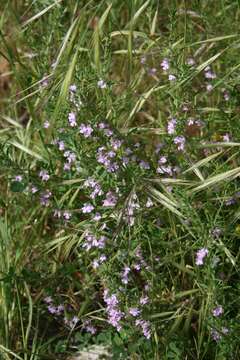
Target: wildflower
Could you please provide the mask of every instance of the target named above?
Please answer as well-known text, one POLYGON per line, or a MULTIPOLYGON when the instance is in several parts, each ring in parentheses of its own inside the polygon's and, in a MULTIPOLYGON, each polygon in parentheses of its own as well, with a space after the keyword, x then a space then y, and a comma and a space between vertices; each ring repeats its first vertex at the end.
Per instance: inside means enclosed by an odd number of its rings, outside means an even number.
POLYGON ((94 210, 94 206, 89 203, 85 203, 83 207, 82 208, 82 212, 85 213, 90 213, 94 210))
POLYGON ((148 208, 152 207, 153 206, 153 202, 152 202, 151 198, 148 198, 145 206, 148 208))
POLYGON ((166 163, 167 161, 167 157, 165 156, 161 156, 158 161, 158 165, 159 163, 161 165, 166 163))
POLYGON ((223 135, 223 141, 225 142, 229 142, 230 140, 229 134, 225 133, 227 134, 223 135))
POLYGON ((140 304, 143 305, 147 304, 149 301, 149 300, 148 296, 142 296, 140 299, 140 304))
POLYGON ((69 219, 73 216, 72 215, 69 211, 64 211, 63 216, 65 220, 71 220, 69 219))
POLYGON ((183 151, 185 146, 185 141, 186 141, 184 136, 178 136, 176 137, 175 137, 173 141, 175 141, 173 142, 177 145, 177 149, 180 151, 183 151))
POLYGON ((47 129, 47 127, 48 129, 50 125, 49 121, 45 121, 43 125, 43 127, 47 129))
POLYGON ((161 66, 164 71, 170 70, 169 69, 170 66, 169 65, 169 60, 166 58, 165 57, 161 63, 161 66))
POLYGON ((78 87, 74 84, 73 84, 69 86, 69 90, 72 92, 76 92, 77 88, 78 87))
POLYGON ((135 317, 140 315, 141 312, 142 311, 137 308, 130 308, 129 311, 130 314, 135 317))
POLYGON ((188 58, 187 61, 187 65, 191 66, 195 65, 195 60, 192 58, 188 58))
POLYGON ((140 165, 141 168, 146 170, 150 169, 150 166, 148 162, 141 160, 139 165, 140 165))
POLYGON ((105 288, 104 293, 104 300, 107 305, 106 312, 107 310, 108 316, 108 322, 113 326, 119 331, 121 330, 121 326, 120 323, 119 323, 124 315, 119 309, 118 306, 118 300, 116 294, 114 294, 110 296, 109 294, 109 290, 105 288))
POLYGON ((207 84, 206 89, 208 92, 211 92, 213 88, 213 85, 211 84, 207 84))
POLYGON ((46 191, 42 193, 40 197, 40 201, 41 205, 45 206, 49 206, 49 199, 52 195, 52 193, 48 190, 46 190, 46 191))
POLYGON ((16 183, 17 182, 21 182, 23 179, 22 175, 16 175, 15 178, 16 183))
POLYGON ((106 82, 102 79, 101 79, 97 82, 97 86, 102 89, 105 89, 107 86, 106 82))
POLYGON ((140 62, 142 65, 146 63, 146 56, 142 56, 140 59, 140 62))
POLYGON ((72 168, 71 167, 70 163, 65 163, 63 168, 65 172, 66 171, 68 171, 72 168))
POLYGON ((112 193, 114 192, 109 191, 106 195, 106 197, 104 201, 103 202, 103 207, 115 207, 115 206, 117 202, 117 197, 112 193))
POLYGON ((68 120, 71 127, 76 127, 77 125, 76 118, 76 114, 72 112, 70 112, 68 116, 68 120))
POLYGON ((169 134, 173 134, 175 133, 175 129, 177 122, 178 121, 174 118, 172 118, 172 119, 168 121, 167 128, 168 135, 169 134))
POLYGON ((121 146, 122 144, 122 140, 117 139, 113 139, 113 137, 110 141, 111 145, 112 146, 114 150, 118 150, 121 146))
POLYGON ((43 181, 48 181, 50 177, 47 171, 46 170, 42 170, 39 172, 39 176, 42 180, 43 181))
POLYGON ((203 260, 208 254, 208 250, 207 248, 203 248, 199 250, 198 249, 196 256, 196 260, 195 262, 197 266, 203 265, 203 260))
POLYGON ((58 143, 58 147, 60 151, 63 151, 65 149, 65 145, 64 141, 59 141, 58 143))
POLYGON ((128 276, 128 275, 131 270, 128 266, 125 266, 121 276, 121 280, 123 284, 128 284, 129 281, 128 276))
POLYGON ((98 221, 102 218, 100 213, 96 213, 93 218, 94 221, 98 221))
POLYGON ((85 139, 86 138, 90 137, 93 131, 93 128, 89 125, 81 124, 79 129, 81 134, 84 135, 85 139))
POLYGON ((56 209, 55 211, 54 209, 54 213, 53 216, 57 218, 61 218, 61 211, 56 209))
POLYGON ((176 76, 171 74, 170 73, 168 77, 169 81, 176 81, 176 76))
POLYGON ((59 316, 62 312, 64 312, 64 308, 65 310, 64 305, 61 304, 57 306, 56 311, 59 316))
POLYGON ((52 303, 53 301, 52 297, 50 296, 48 296, 44 298, 44 302, 46 302, 48 304, 52 303))
POLYGON ((47 308, 50 313, 52 314, 56 314, 57 312, 57 308, 55 306, 49 305, 47 308))
POLYGON ((210 70, 206 71, 205 72, 205 78, 208 79, 215 79, 216 78, 216 74, 210 70))
POLYGON ((38 190, 39 189, 35 186, 32 186, 31 189, 31 191, 33 194, 37 192, 38 190))
POLYGON ((212 313, 214 317, 218 317, 222 315, 223 313, 223 308, 221 305, 217 307, 212 310, 212 313))
POLYGON ((150 339, 151 335, 150 324, 150 322, 144 320, 138 319, 137 319, 135 323, 137 327, 138 326, 141 326, 143 333, 144 336, 148 339, 150 339))

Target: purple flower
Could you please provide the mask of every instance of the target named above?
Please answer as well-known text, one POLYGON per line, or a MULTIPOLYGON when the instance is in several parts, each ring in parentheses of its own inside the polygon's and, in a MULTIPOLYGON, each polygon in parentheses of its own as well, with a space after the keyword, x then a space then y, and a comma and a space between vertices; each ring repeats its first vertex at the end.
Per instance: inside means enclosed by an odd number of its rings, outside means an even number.
POLYGON ((58 147, 60 151, 63 151, 65 149, 65 145, 64 141, 59 141, 58 143, 58 147))
POLYGON ((135 323, 137 327, 138 326, 141 326, 143 333, 144 336, 148 339, 150 339, 151 335, 150 324, 150 322, 144 320, 138 319, 138 321, 137 319, 135 323))
POLYGON ((126 266, 125 265, 124 270, 122 273, 121 278, 122 283, 126 285, 126 283, 127 285, 129 281, 128 276, 129 272, 131 271, 130 267, 126 266))
POLYGON ((140 315, 141 312, 142 311, 137 308, 130 308, 129 311, 130 314, 135 317, 140 315))
POLYGON ((177 125, 177 120, 174 118, 172 118, 172 119, 168 121, 167 128, 168 135, 169 134, 173 134, 175 133, 176 123, 177 125))
POLYGON ((176 81, 176 76, 171 74, 168 76, 169 81, 176 81))
POLYGON ((158 161, 158 164, 161 165, 166 163, 167 161, 167 157, 165 156, 161 156, 158 161))
POLYGON ((64 211, 63 216, 65 220, 71 220, 69 219, 73 216, 72 215, 69 211, 64 211))
POLYGON ((153 200, 152 202, 151 198, 148 198, 145 206, 148 208, 152 207, 153 205, 153 200))
POLYGON ((106 197, 104 201, 103 202, 103 207, 115 207, 115 206, 117 202, 117 197, 112 193, 114 192, 109 191, 106 195, 106 197))
POLYGON ((79 128, 81 134, 84 135, 85 139, 86 138, 90 137, 93 131, 93 128, 89 125, 81 124, 79 128))
POLYGON ((141 168, 145 170, 146 170, 150 169, 150 166, 148 162, 141 160, 139 165, 140 165, 141 168))
POLYGON ((49 121, 45 121, 43 125, 43 127, 47 129, 47 127, 48 129, 50 125, 49 121))
POLYGON ((212 313, 214 317, 218 317, 222 315, 223 313, 223 308, 221 305, 217 307, 212 310, 212 313))
POLYGON ((170 66, 169 65, 169 60, 166 58, 165 57, 161 63, 161 66, 164 71, 170 70, 169 69, 170 66))
POLYGON ((113 326, 119 331, 121 330, 121 326, 119 323, 124 315, 119 309, 118 306, 118 300, 116 294, 114 294, 110 296, 109 294, 109 290, 105 288, 104 293, 104 300, 107 305, 107 310, 106 308, 108 315, 108 322, 113 326))
POLYGON ((185 146, 185 141, 186 141, 184 136, 178 136, 176 137, 175 137, 173 141, 175 141, 173 142, 177 145, 177 149, 180 151, 183 151, 185 146))
POLYGON ((196 260, 195 262, 197 266, 203 265, 203 261, 204 259, 208 254, 208 250, 207 248, 203 248, 199 250, 198 249, 196 256, 196 260))
POLYGON ((50 296, 48 296, 44 298, 44 302, 48 304, 52 303, 53 301, 52 297, 50 296))
POLYGON ((111 146, 112 146, 115 151, 119 149, 120 148, 122 144, 122 140, 116 139, 112 139, 114 138, 110 139, 111 146))
POLYGON ((206 87, 207 92, 211 92, 213 88, 213 85, 211 84, 207 84, 206 87))
POLYGON ((140 304, 143 305, 147 304, 149 301, 149 300, 148 296, 142 296, 140 299, 140 304))
POLYGON ((52 314, 56 314, 57 312, 57 308, 55 306, 49 305, 47 308, 50 313, 52 314))
POLYGON ((70 112, 68 116, 68 120, 71 127, 76 127, 77 125, 76 118, 76 114, 72 112, 70 112))
POLYGON ((42 170, 39 172, 39 176, 42 180, 43 181, 48 181, 50 177, 47 171, 46 170, 42 170))
POLYGON ((42 193, 40 197, 40 201, 41 205, 46 206, 46 207, 49 206, 49 199, 52 195, 52 193, 48 190, 46 190, 46 191, 42 193))
POLYGON ((223 135, 223 141, 225 142, 229 142, 230 140, 229 134, 225 133, 227 134, 223 135))
POLYGON ((16 183, 17 182, 21 182, 23 179, 22 175, 16 175, 15 178, 16 183))
POLYGON ((72 92, 76 92, 77 88, 78 87, 74 84, 72 84, 71 86, 70 84, 69 90, 72 92))
POLYGON ((31 188, 31 191, 33 194, 37 192, 38 190, 38 188, 37 187, 33 185, 31 188))
POLYGON ((82 212, 85 213, 90 213, 94 210, 94 206, 89 203, 85 203, 83 207, 82 208, 82 212))
POLYGON ((106 82, 102 79, 101 79, 97 82, 97 86, 102 89, 105 89, 107 86, 106 82))
POLYGON ((101 220, 102 217, 100 213, 96 213, 93 218, 94 221, 98 221, 101 220))
POLYGON ((195 65, 195 60, 192 58, 188 58, 187 61, 187 65, 191 66, 195 65))

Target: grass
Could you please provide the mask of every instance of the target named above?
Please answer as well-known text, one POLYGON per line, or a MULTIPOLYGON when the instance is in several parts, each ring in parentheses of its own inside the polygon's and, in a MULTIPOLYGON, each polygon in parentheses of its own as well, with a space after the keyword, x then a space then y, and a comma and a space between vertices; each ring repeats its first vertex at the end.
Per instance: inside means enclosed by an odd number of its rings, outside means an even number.
POLYGON ((0 355, 5 360, 15 359, 26 360, 63 359, 91 345, 109 345, 113 359, 235 360, 240 357, 238 300, 239 296, 239 155, 239 29, 240 5, 238 0, 200 1, 107 0, 99 1, 10 0, 0 4, 0 114, 0 185, 0 355))

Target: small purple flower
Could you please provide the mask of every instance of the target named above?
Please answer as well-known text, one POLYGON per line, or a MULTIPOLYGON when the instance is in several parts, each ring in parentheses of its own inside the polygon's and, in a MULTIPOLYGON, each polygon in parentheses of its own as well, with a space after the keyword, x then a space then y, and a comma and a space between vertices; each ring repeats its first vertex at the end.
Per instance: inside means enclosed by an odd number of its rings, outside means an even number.
POLYGON ((127 283, 128 285, 129 280, 128 275, 131 270, 130 267, 126 266, 125 265, 124 270, 122 273, 121 278, 122 283, 126 285, 127 283))
POLYGON ((223 141, 225 142, 229 142, 230 140, 229 134, 225 133, 227 134, 223 135, 223 141))
POLYGON ((153 200, 152 202, 151 198, 148 198, 145 206, 148 208, 152 207, 153 205, 153 200))
POLYGON ((72 112, 70 112, 68 116, 68 120, 71 127, 76 127, 77 125, 76 118, 76 114, 72 112))
POLYGON ((76 92, 77 88, 78 87, 74 84, 72 84, 71 86, 70 84, 69 90, 72 92, 76 92))
POLYGON ((137 308, 130 308, 129 311, 130 314, 135 317, 139 316, 141 312, 142 311, 137 308))
POLYGON ((71 220, 69 219, 73 216, 72 215, 69 211, 64 211, 63 216, 65 220, 71 220))
POLYGON ((50 124, 49 121, 45 121, 43 125, 43 126, 45 129, 49 128, 50 124))
POLYGON ((101 220, 102 217, 100 213, 96 213, 93 218, 94 221, 98 221, 101 220))
POLYGON ((146 56, 142 56, 140 59, 140 62, 142 65, 146 63, 146 56))
POLYGON ((213 85, 211 84, 207 84, 206 87, 207 92, 211 92, 213 88, 213 85))
POLYGON ((169 74, 168 78, 170 82, 171 81, 176 81, 176 76, 172 74, 169 74))
POLYGON ((212 313, 214 317, 218 317, 222 315, 223 313, 223 308, 221 305, 217 307, 212 310, 212 313))
POLYGON ((44 302, 48 304, 52 303, 53 301, 52 297, 50 296, 48 296, 44 298, 44 302))
POLYGON ((177 149, 180 151, 183 151, 185 146, 185 142, 186 140, 184 136, 178 136, 176 137, 175 137, 173 141, 175 141, 173 142, 177 145, 177 149))
POLYGON ((195 60, 192 58, 188 58, 187 61, 187 65, 191 66, 195 65, 195 60))
POLYGON ((101 79, 97 82, 97 86, 101 89, 105 89, 107 86, 106 82, 102 79, 101 79))
POLYGON ((140 299, 140 304, 143 305, 147 304, 149 301, 149 300, 148 296, 142 296, 140 299))
POLYGON ((93 128, 89 125, 81 124, 79 128, 81 134, 86 138, 90 137, 93 131, 93 128))
POLYGON ((55 306, 49 305, 47 308, 50 313, 52 314, 56 314, 57 312, 57 308, 55 306))
POLYGON ((42 180, 43 181, 48 181, 50 177, 47 171, 46 170, 42 170, 39 172, 39 176, 42 180))
POLYGON ((167 161, 167 157, 165 156, 161 156, 158 161, 158 164, 161 165, 166 163, 167 161))
POLYGON ((142 169, 146 170, 150 169, 150 167, 149 163, 143 160, 141 160, 139 164, 142 169))
POLYGON ((37 187, 33 185, 31 188, 31 190, 30 190, 33 194, 37 192, 38 190, 38 188, 37 187))
POLYGON ((94 206, 93 205, 89 203, 85 203, 83 207, 82 208, 82 212, 85 213, 90 213, 94 210, 94 206))
POLYGON ((103 207, 115 207, 115 206, 117 202, 117 198, 114 194, 113 192, 109 191, 106 195, 106 197, 104 201, 103 202, 103 207))
POLYGON ((198 266, 203 265, 203 261, 204 259, 208 254, 208 250, 207 248, 203 248, 197 251, 195 264, 198 266))
POLYGON ((17 182, 21 182, 23 179, 22 175, 16 175, 15 178, 16 183, 17 182))
POLYGON ((167 126, 167 130, 168 134, 173 134, 175 133, 176 123, 177 125, 177 120, 174 118, 173 118, 169 120, 167 126))
POLYGON ((65 149, 65 145, 64 141, 59 141, 58 143, 58 147, 60 151, 63 151, 65 149))
POLYGON ((169 64, 169 60, 166 58, 164 58, 161 63, 161 66, 164 71, 170 70, 169 69, 170 65, 169 64))

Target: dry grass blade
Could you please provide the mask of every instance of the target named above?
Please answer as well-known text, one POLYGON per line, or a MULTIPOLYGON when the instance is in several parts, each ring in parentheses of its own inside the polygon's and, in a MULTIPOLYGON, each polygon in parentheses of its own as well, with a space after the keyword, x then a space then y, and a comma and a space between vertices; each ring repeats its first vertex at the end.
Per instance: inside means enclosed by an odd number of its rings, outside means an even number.
POLYGON ((39 160, 43 161, 47 161, 46 159, 39 154, 32 150, 26 147, 26 146, 15 141, 9 141, 10 144, 26 153, 31 156, 39 160))
POLYGON ((237 169, 230 170, 207 179, 200 185, 191 190, 190 193, 191 193, 203 190, 220 182, 229 180, 234 176, 239 176, 240 174, 240 167, 235 168, 237 169))
POLYGON ((54 0, 54 3, 51 4, 47 7, 29 19, 22 24, 23 29, 24 28, 28 25, 42 16, 55 6, 61 3, 64 0, 54 0))
POLYGON ((200 167, 205 165, 211 161, 212 160, 219 156, 221 153, 222 155, 222 151, 219 152, 215 154, 213 154, 199 161, 183 172, 183 174, 184 174, 199 168, 200 167))
POLYGON ((175 214, 180 217, 184 217, 184 215, 176 208, 180 206, 176 203, 176 202, 170 199, 166 196, 156 189, 152 187, 148 187, 147 189, 148 189, 152 197, 160 203, 165 207, 175 214))

